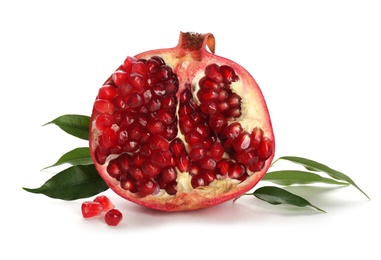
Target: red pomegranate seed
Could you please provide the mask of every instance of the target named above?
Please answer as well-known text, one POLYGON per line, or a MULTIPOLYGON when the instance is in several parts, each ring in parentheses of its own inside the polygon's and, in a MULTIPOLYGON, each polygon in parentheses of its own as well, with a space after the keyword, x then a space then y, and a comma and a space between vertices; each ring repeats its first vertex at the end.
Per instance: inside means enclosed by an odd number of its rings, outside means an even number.
POLYGON ((185 172, 189 171, 190 163, 191 160, 189 156, 185 151, 184 153, 182 153, 178 156, 176 161, 176 165, 178 168, 180 172, 185 172))
POLYGON ((150 118, 147 124, 147 130, 148 130, 150 134, 162 134, 164 132, 165 128, 165 126, 163 122, 162 122, 157 118, 150 118))
POLYGON ((137 182, 130 178, 122 178, 120 182, 120 186, 124 189, 129 191, 133 193, 136 193, 138 190, 136 183, 137 182))
POLYGON ((114 208, 115 206, 107 196, 103 195, 98 195, 94 200, 94 202, 97 202, 101 204, 102 206, 102 211, 105 212, 106 212, 114 208))
POLYGON ((120 96, 125 97, 129 96, 133 91, 132 85, 128 83, 124 83, 122 84, 118 87, 119 93, 120 96))
POLYGON ((91 218, 100 215, 103 209, 101 203, 92 201, 86 201, 82 203, 81 207, 81 211, 84 218, 91 218))
POLYGON ((170 145, 170 149, 174 156, 177 157, 181 154, 185 152, 185 146, 183 142, 180 138, 175 138, 175 139, 171 141, 170 145))
POLYGON ((107 171, 110 176, 114 178, 116 178, 120 176, 121 172, 117 159, 112 159, 114 160, 111 160, 107 166, 107 171))
POLYGON ((222 144, 219 142, 215 142, 210 148, 210 156, 217 161, 221 160, 223 156, 224 152, 224 148, 222 144))
POLYGON ((158 186, 158 185, 154 180, 150 179, 147 180, 143 181, 142 181, 138 187, 139 193, 140 196, 145 197, 145 196, 153 194, 156 190, 158 186))
POLYGON ((166 168, 161 172, 159 177, 158 178, 160 183, 164 184, 165 185, 174 181, 177 179, 177 172, 175 168, 173 167, 169 167, 167 168, 166 168))
POLYGON ((149 144, 151 150, 165 150, 169 149, 169 143, 163 136, 159 135, 155 135, 150 139, 149 144))
POLYGON ((114 121, 114 120, 113 116, 107 113, 105 113, 98 115, 98 117, 96 119, 96 127, 101 131, 105 130, 106 128, 110 128, 112 125, 114 121))
POLYGON ((111 226, 116 226, 120 223, 123 218, 123 216, 121 212, 119 210, 115 209, 112 209, 107 212, 106 213, 104 218, 106 223, 111 226))
POLYGON ((213 63, 214 64, 207 65, 205 69, 205 73, 207 77, 212 79, 214 81, 218 83, 221 83, 223 80, 222 76, 220 72, 219 66, 218 65, 213 63))
POLYGON ((200 165, 202 169, 211 171, 215 170, 216 166, 216 161, 212 158, 208 156, 205 157, 200 160, 200 165))
POLYGON ((196 188, 200 186, 205 186, 206 184, 206 182, 202 174, 198 174, 194 176, 193 176, 191 180, 191 184, 193 188, 196 188))
POLYGON ((229 170, 228 174, 230 178, 234 179, 238 179, 239 178, 246 173, 246 169, 244 165, 240 163, 235 163, 229 170))
POLYGON ((233 147, 237 153, 240 153, 247 149, 250 146, 251 142, 250 134, 244 131, 232 142, 233 146, 233 147))
POLYGON ((258 154, 261 159, 264 160, 268 159, 271 156, 272 152, 272 144, 271 140, 265 137, 261 141, 258 148, 258 154))
POLYGON ((239 136, 243 130, 242 127, 239 122, 233 122, 225 128, 223 132, 228 139, 233 140, 239 136))
POLYGON ((231 170, 230 169, 233 165, 232 161, 231 161, 227 159, 222 159, 217 163, 216 168, 217 173, 223 176, 228 174, 227 173, 231 170))
POLYGON ((134 180, 139 182, 143 180, 145 177, 144 173, 143 172, 140 167, 131 167, 128 171, 128 172, 133 179, 134 180))
POLYGON ((223 66, 220 66, 220 71, 223 78, 225 82, 229 83, 234 82, 238 80, 238 76, 236 75, 234 70, 230 67, 225 65, 221 65, 223 66))
POLYGON ((153 178, 157 176, 160 172, 161 168, 150 161, 145 161, 141 166, 141 168, 145 176, 150 177, 148 178, 153 178))
POLYGON ((199 143, 193 145, 189 154, 189 155, 191 158, 191 159, 196 161, 200 160, 206 156, 206 151, 203 145, 199 143))
POLYGON ((119 86, 125 83, 127 83, 129 76, 130 75, 126 72, 122 70, 116 70, 112 75, 112 79, 116 86, 119 86))
POLYGON ((127 101, 127 105, 132 108, 137 108, 143 105, 144 101, 143 103, 144 99, 137 93, 132 93, 129 97, 127 101))
POLYGON ((117 90, 118 89, 113 86, 107 85, 103 85, 99 90, 97 99, 109 100, 110 101, 114 99, 118 92, 117 90))
POLYGON ((94 103, 94 107, 98 112, 103 113, 113 114, 115 110, 115 106, 114 105, 111 101, 102 99, 97 99, 94 103))

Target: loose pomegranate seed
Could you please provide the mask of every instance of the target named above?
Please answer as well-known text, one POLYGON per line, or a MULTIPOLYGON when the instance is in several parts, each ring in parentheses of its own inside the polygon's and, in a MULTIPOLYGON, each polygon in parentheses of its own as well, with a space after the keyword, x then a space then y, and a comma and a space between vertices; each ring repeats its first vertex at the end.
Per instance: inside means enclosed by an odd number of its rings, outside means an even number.
POLYGON ((106 212, 114 208, 115 206, 107 196, 103 195, 98 195, 94 200, 94 202, 97 202, 101 204, 102 206, 102 211, 105 212, 106 212))
POLYGON ((81 207, 81 211, 84 218, 91 218, 100 215, 103 209, 101 203, 92 201, 86 201, 82 203, 81 207))
POLYGON ((104 218, 106 223, 111 226, 116 226, 120 223, 123 218, 123 216, 121 212, 119 210, 115 209, 111 209, 106 213, 104 218))

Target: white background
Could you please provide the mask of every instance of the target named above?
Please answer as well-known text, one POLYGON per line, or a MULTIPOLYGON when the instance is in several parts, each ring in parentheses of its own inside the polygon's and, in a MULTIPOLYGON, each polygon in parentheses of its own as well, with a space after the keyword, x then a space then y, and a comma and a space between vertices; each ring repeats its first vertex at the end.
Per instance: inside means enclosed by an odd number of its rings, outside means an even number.
MULTIPOLYGON (((167 1, 1 1, 0 9, 1 158, 1 176, 0 255, 0 259, 65 259, 69 257, 77 259, 144 259, 280 259, 335 259, 380 259, 379 243, 380 229, 380 163, 381 129, 380 124, 381 20, 379 2, 371 1, 167 1), (53 163, 64 153, 78 146, 87 146, 86 142, 68 136, 52 125, 42 127, 43 124, 63 114, 71 113, 89 115, 98 88, 127 55, 133 55, 151 49, 176 46, 180 31, 212 32, 217 40, 216 53, 240 63, 252 74, 262 88, 271 114, 277 145, 276 157, 287 155, 303 156, 326 164, 347 174, 371 197, 370 201, 353 187, 313 187, 309 189, 289 188, 329 213, 320 213, 312 209, 270 205, 252 197, 242 198, 235 203, 228 202, 216 207, 196 212, 166 213, 149 210, 125 201, 111 192, 106 192, 124 215, 123 222, 116 228, 109 227, 99 218, 85 221, 81 216, 80 207, 83 200, 67 202, 25 192, 22 187, 38 187, 58 170, 39 171, 44 167, 53 163)), ((289 169, 290 165, 279 163, 280 168, 289 169)))

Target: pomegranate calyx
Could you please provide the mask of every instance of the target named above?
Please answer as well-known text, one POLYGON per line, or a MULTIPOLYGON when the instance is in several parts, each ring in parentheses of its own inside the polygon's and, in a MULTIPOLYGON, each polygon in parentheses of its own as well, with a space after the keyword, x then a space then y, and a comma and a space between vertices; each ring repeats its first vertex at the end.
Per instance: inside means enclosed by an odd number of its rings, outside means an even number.
POLYGON ((211 53, 215 54, 215 39, 213 34, 209 33, 204 34, 191 32, 180 32, 179 42, 177 48, 179 48, 178 58, 184 57, 188 52, 192 57, 193 59, 198 61, 202 60, 202 53, 206 51, 206 46, 211 53))

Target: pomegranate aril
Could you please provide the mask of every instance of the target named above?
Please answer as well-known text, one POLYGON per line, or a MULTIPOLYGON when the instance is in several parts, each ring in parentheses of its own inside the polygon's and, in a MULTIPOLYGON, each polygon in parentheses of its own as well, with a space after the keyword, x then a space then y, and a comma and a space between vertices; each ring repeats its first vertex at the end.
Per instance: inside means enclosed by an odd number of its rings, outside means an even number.
POLYGON ((112 76, 112 79, 116 86, 118 86, 118 87, 123 84, 128 83, 129 75, 126 71, 120 70, 118 70, 114 72, 112 76))
POLYGON ((97 202, 101 204, 102 206, 102 211, 105 212, 106 212, 114 208, 115 206, 107 196, 103 195, 98 195, 94 200, 94 202, 97 202))
POLYGON ((173 167, 168 167, 163 170, 158 177, 158 180, 160 184, 164 187, 169 183, 171 183, 177 179, 177 172, 175 168, 173 167))
POLYGON ((103 208, 101 204, 102 203, 91 201, 86 201, 82 203, 81 207, 81 211, 84 218, 91 218, 100 215, 102 212, 103 208))
POLYGON ((142 75, 138 74, 134 73, 136 74, 131 74, 129 78, 129 82, 132 86, 133 90, 140 94, 145 90, 146 84, 146 80, 142 75))
POLYGON ((215 171, 207 171, 202 174, 203 178, 205 181, 205 182, 207 185, 214 181, 217 177, 215 171))
POLYGON ((221 114, 217 114, 210 117, 209 122, 209 126, 217 133, 218 133, 227 126, 227 121, 225 117, 221 114))
POLYGON ((188 172, 190 167, 190 164, 191 160, 189 155, 185 152, 184 152, 177 157, 176 161, 176 165, 180 172, 188 172))
POLYGON ((160 119, 154 118, 150 118, 148 122, 146 127, 147 127, 148 132, 153 135, 158 134, 162 134, 164 132, 165 128, 165 127, 164 123, 159 120, 160 119))
POLYGON ((202 174, 198 174, 194 176, 193 176, 191 180, 191 184, 193 188, 196 188, 200 186, 205 186, 207 183, 202 174))
POLYGON ((161 100, 157 97, 153 98, 146 104, 146 106, 147 110, 151 112, 154 112, 160 110, 161 106, 161 100))
POLYGON ((191 159, 196 161, 200 160, 206 156, 206 151, 203 145, 199 143, 193 145, 190 152, 189 151, 189 155, 191 159))
POLYGON ((121 84, 118 88, 118 92, 120 96, 126 97, 130 95, 133 91, 132 85, 128 83, 125 83, 121 84))
POLYGON ((97 129, 102 131, 107 128, 110 128, 112 125, 114 120, 113 116, 107 113, 105 113, 98 115, 98 117, 96 119, 96 125, 97 129))
POLYGON ((224 152, 224 148, 222 144, 219 142, 215 142, 210 148, 210 156, 217 161, 221 160, 223 156, 224 152))
POLYGON ((153 135, 149 142, 149 146, 151 150, 167 150, 169 148, 169 144, 168 140, 166 140, 163 136, 159 135, 153 135))
POLYGON ((121 178, 120 183, 121 188, 123 188, 125 190, 129 191, 133 193, 137 193, 138 191, 137 184, 136 186, 136 181, 135 181, 131 178, 130 178, 124 177, 126 178, 121 178))
POLYGON ((175 157, 177 157, 181 154, 185 152, 185 146, 183 142, 180 138, 174 138, 176 139, 172 140, 169 147, 175 157))
POLYGON ((133 64, 135 64, 137 61, 138 60, 134 57, 128 56, 125 60, 122 65, 122 69, 127 73, 130 74, 133 64))
POLYGON ((270 157, 273 151, 272 150, 272 144, 271 140, 265 137, 261 141, 258 148, 258 154, 261 159, 266 160, 270 157))
POLYGON ((147 179, 147 180, 142 181, 138 187, 138 191, 140 196, 144 197, 153 193, 154 193, 158 186, 157 182, 151 179, 147 179))
POLYGON ((142 181, 145 177, 145 175, 142 170, 138 167, 131 167, 128 171, 128 172, 133 179, 134 180, 140 182, 138 181, 142 181))
POLYGON ((107 212, 106 213, 104 218, 106 223, 111 226, 116 226, 120 223, 123 218, 123 216, 121 212, 119 210, 115 209, 112 209, 107 212))
POLYGON ((220 89, 220 85, 212 79, 211 79, 207 77, 204 77, 200 79, 199 83, 201 90, 218 90, 220 89))
POLYGON ((107 85, 103 85, 99 90, 98 97, 96 98, 106 100, 110 100, 110 101, 114 99, 114 98, 118 92, 117 88, 116 88, 113 86, 107 85))
POLYGON ((206 156, 200 160, 200 165, 202 169, 211 171, 215 170, 216 166, 216 160, 215 160, 212 158, 208 156, 206 156))
POLYGON ((231 161, 227 159, 223 159, 219 161, 218 162, 216 166, 216 170, 217 174, 219 174, 223 176, 227 174, 230 170, 233 164, 232 161, 231 161))
POLYGON ((252 130, 251 137, 251 142, 250 147, 256 149, 258 148, 259 144, 261 141, 263 137, 263 130, 261 128, 257 127, 256 127, 252 130))
POLYGON ((169 150, 166 150, 162 151, 154 152, 151 157, 151 162, 155 165, 162 168, 168 166, 174 166, 175 162, 170 151, 169 150))
POLYGON ((128 106, 132 108, 137 108, 143 105, 143 98, 137 93, 132 93, 129 97, 127 101, 128 106))
POLYGON ((139 61, 135 63, 132 66, 131 70, 131 74, 136 74, 140 75, 144 77, 147 75, 147 69, 144 62, 143 61, 139 61))
POLYGON ((120 176, 121 172, 117 159, 112 159, 114 160, 110 160, 109 164, 107 166, 107 171, 110 176, 114 178, 116 178, 120 176))
POLYGON ((177 183, 176 181, 172 181, 172 182, 166 184, 165 189, 166 192, 170 195, 175 195, 177 192, 177 183))
POLYGON ((224 134, 228 139, 233 140, 239 136, 243 130, 241 124, 237 122, 234 122, 232 123, 226 127, 223 131, 224 134))
POLYGON ((220 72, 219 66, 218 65, 213 63, 207 66, 206 65, 205 72, 206 76, 216 82, 219 83, 223 81, 223 78, 220 72))
POLYGON ((232 167, 231 166, 228 172, 228 176, 233 179, 237 179, 239 178, 246 173, 246 168, 243 164, 239 163, 234 163, 232 167))
POLYGON ((102 99, 97 99, 94 103, 94 107, 98 112, 102 113, 106 113, 113 114, 115 110, 115 106, 114 105, 111 101, 102 99))
POLYGON ((102 134, 99 138, 99 144, 101 147, 102 148, 107 149, 116 145, 117 143, 117 136, 115 130, 111 128, 107 128, 103 130, 102 134))
POLYGON ((237 75, 236 75, 234 70, 230 67, 225 65, 221 65, 220 68, 220 72, 224 81, 229 84, 238 80, 239 79, 237 75))
POLYGON ((240 153, 249 148, 251 141, 250 134, 244 131, 232 142, 234 148, 236 152, 240 153))
POLYGON ((125 153, 122 154, 118 156, 120 157, 117 158, 118 164, 119 167, 122 172, 127 172, 127 171, 130 167, 131 156, 129 154, 125 153))
POLYGON ((141 166, 142 170, 145 175, 146 176, 150 178, 155 178, 160 172, 161 168, 150 161, 145 161, 141 166))

